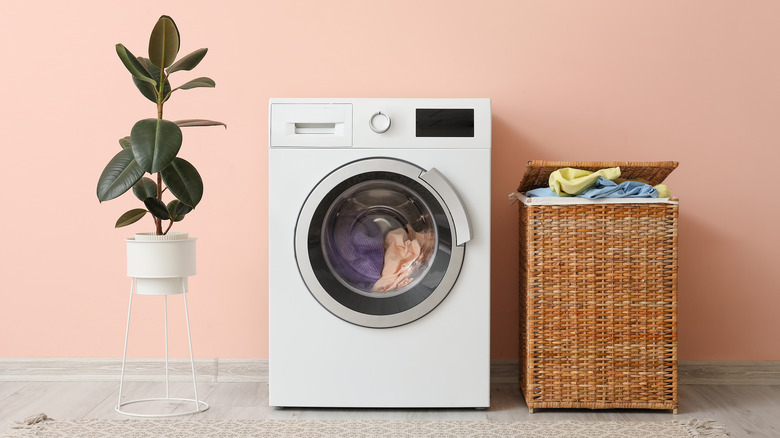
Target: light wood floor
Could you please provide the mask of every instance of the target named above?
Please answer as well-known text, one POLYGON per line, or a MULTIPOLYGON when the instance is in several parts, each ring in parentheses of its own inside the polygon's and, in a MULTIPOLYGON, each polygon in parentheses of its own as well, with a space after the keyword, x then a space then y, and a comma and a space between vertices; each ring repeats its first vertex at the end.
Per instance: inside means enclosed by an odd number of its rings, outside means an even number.
MULTIPOLYGON (((267 383, 199 383, 199 397, 212 405, 207 412, 176 418, 191 419, 359 419, 416 420, 538 421, 583 420, 616 420, 657 421, 692 418, 711 418, 726 425, 732 437, 780 437, 780 386, 716 385, 680 385, 679 390, 680 408, 677 416, 665 412, 624 410, 597 411, 581 410, 539 410, 530 415, 518 387, 513 384, 494 384, 491 389, 491 407, 486 410, 460 409, 277 409, 268 406, 267 383)), ((0 435, 14 421, 42 412, 56 419, 72 419, 93 418, 122 419, 129 418, 114 412, 118 394, 118 382, 0 382, 0 435)), ((124 392, 127 399, 164 395, 164 388, 160 382, 127 382, 124 392)), ((192 385, 182 382, 172 382, 171 394, 191 397, 192 385)), ((159 405, 155 408, 168 409, 172 407, 159 405)))

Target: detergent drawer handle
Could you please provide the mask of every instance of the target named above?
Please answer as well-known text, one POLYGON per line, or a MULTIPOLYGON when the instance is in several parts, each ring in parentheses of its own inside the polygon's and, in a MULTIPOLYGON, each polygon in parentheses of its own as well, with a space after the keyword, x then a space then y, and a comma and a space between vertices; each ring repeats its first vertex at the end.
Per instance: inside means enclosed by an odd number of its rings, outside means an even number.
POLYGON ((471 240, 471 224, 463 203, 455 190, 443 175, 436 168, 432 168, 426 172, 423 172, 419 178, 426 182, 444 201, 444 207, 449 210, 455 230, 456 245, 460 246, 471 240))

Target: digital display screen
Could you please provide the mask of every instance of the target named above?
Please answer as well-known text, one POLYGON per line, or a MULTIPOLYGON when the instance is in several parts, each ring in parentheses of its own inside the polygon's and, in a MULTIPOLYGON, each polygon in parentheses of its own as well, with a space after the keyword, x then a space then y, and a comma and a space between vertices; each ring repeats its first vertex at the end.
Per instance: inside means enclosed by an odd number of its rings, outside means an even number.
POLYGON ((474 137, 474 109, 418 109, 416 111, 416 137, 474 137))

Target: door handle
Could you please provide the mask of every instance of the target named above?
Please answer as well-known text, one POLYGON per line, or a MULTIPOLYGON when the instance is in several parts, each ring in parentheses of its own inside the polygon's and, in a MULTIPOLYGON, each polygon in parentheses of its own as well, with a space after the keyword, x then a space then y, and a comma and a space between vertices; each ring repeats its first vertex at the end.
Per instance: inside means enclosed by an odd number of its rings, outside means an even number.
POLYGON ((456 245, 460 246, 471 240, 471 224, 467 213, 462 201, 457 193, 441 172, 434 168, 425 172, 421 173, 420 178, 424 181, 441 197, 444 202, 444 207, 449 210, 455 229, 455 235, 456 245))

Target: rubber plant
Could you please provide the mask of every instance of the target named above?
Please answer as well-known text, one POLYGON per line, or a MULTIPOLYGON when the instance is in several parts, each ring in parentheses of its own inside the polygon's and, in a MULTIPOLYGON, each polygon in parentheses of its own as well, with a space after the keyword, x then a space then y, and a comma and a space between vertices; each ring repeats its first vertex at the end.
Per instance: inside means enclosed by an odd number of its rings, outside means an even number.
POLYGON ((136 222, 149 212, 154 220, 157 235, 167 234, 174 223, 180 221, 197 206, 203 196, 203 182, 200 175, 193 165, 178 156, 182 143, 182 128, 200 126, 227 126, 221 122, 199 119, 170 121, 163 118, 165 104, 176 91, 198 88, 215 88, 215 82, 207 77, 197 77, 173 89, 168 77, 176 72, 193 70, 206 55, 208 49, 202 48, 176 60, 180 46, 180 36, 177 26, 171 17, 163 15, 158 20, 151 33, 148 50, 148 58, 136 57, 121 43, 116 45, 116 51, 120 59, 131 75, 133 81, 141 94, 156 105, 156 117, 140 120, 130 129, 130 135, 119 139, 121 149, 108 163, 98 179, 97 196, 100 202, 113 199, 131 190, 146 208, 133 208, 120 216, 114 227, 123 227, 136 222), (162 196, 167 190, 174 199, 166 203, 162 196), (162 221, 169 221, 164 230, 162 221))

